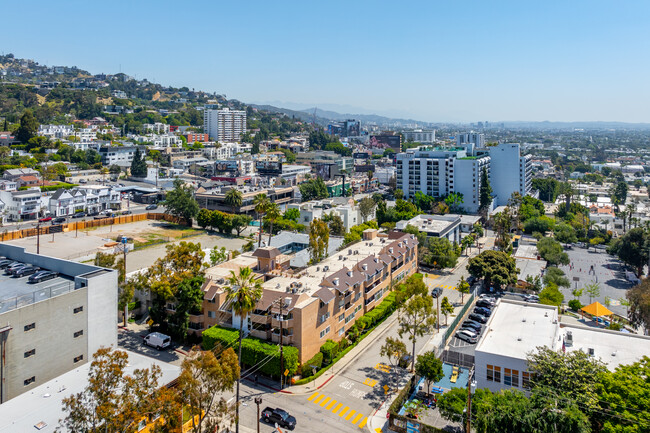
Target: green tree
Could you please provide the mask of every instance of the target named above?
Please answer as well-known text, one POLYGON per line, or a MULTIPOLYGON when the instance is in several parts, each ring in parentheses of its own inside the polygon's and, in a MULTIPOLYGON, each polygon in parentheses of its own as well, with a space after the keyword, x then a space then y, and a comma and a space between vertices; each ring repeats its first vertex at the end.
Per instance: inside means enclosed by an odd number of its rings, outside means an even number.
POLYGON ((447 326, 448 322, 448 315, 453 313, 454 311, 454 307, 449 301, 447 297, 443 297, 443 298, 440 304, 440 311, 445 317, 445 326, 447 326))
POLYGON ((444 200, 445 204, 447 204, 452 212, 458 212, 460 208, 460 205, 463 204, 464 200, 463 194, 455 192, 447 195, 444 200))
POLYGON ((644 279, 637 285, 628 290, 626 294, 627 301, 629 302, 629 308, 628 317, 633 325, 636 326, 643 325, 645 329, 650 329, 650 278, 644 279))
POLYGON ((555 222, 553 219, 545 216, 541 216, 537 217, 534 217, 528 220, 524 224, 524 232, 528 234, 538 232, 543 234, 553 229, 555 222))
POLYGON ((262 215, 265 214, 271 202, 270 201, 265 193, 257 194, 253 200, 254 209, 258 217, 259 223, 259 230, 258 247, 262 246, 261 245, 263 224, 262 226, 262 215))
POLYGON ((427 394, 429 394, 431 384, 439 381, 444 377, 442 361, 436 357, 435 352, 431 351, 417 357, 417 362, 415 366, 415 371, 417 375, 424 378, 427 384, 427 394))
POLYGON ((481 174, 481 178, 479 190, 479 214, 483 215, 484 219, 486 217, 490 206, 492 202, 492 187, 491 187, 486 167, 484 167, 481 174))
POLYGON ((107 268, 111 268, 115 265, 116 255, 108 253, 97 252, 94 261, 94 265, 100 267, 107 268))
POLYGON ((130 170, 132 176, 135 177, 143 178, 147 176, 147 165, 146 160, 144 156, 138 147, 136 147, 130 170))
POLYGON ((456 266, 458 258, 458 255, 452 243, 445 237, 431 237, 426 239, 426 244, 422 247, 422 261, 428 265, 439 269, 446 268, 452 268, 456 266))
POLYGON ((297 222, 300 217, 300 213, 299 209, 295 208, 289 208, 284 212, 283 217, 284 219, 289 220, 295 222, 297 222))
POLYGON ((601 244, 604 243, 604 239, 600 237, 595 237, 591 239, 590 239, 589 243, 594 247, 594 250, 596 250, 596 247, 601 244))
POLYGON ((228 253, 225 247, 223 247, 219 248, 218 246, 214 246, 210 251, 210 262, 212 266, 214 266, 220 263, 225 262, 228 258, 228 253))
POLYGON ((203 208, 201 209, 200 209, 197 215, 197 223, 200 227, 204 229, 209 226, 210 226, 211 220, 211 216, 212 212, 207 209, 203 208))
POLYGON ((224 203, 232 208, 233 214, 236 214, 237 209, 239 209, 242 205, 243 200, 243 196, 242 192, 235 188, 231 188, 226 192, 224 199, 224 203))
POLYGON ((437 402, 437 409, 439 410, 441 417, 449 421, 457 423, 465 422, 465 410, 467 406, 467 395, 468 393, 466 388, 452 388, 452 389, 438 397, 437 402))
POLYGON ((269 222, 270 225, 268 245, 270 245, 273 232, 273 226, 276 221, 281 218, 281 212, 279 207, 277 203, 272 202, 268 206, 266 213, 265 220, 269 222))
POLYGON ((242 231, 252 223, 252 219, 250 216, 242 214, 234 214, 231 219, 231 223, 232 229, 236 230, 237 236, 240 236, 242 231))
POLYGON ((179 340, 183 340, 187 335, 190 314, 199 314, 200 312, 203 300, 203 293, 202 288, 205 277, 201 274, 193 277, 182 280, 175 289, 175 309, 168 319, 168 328, 172 336, 179 340))
POLYGON ((193 417, 192 422, 193 431, 197 433, 219 431, 218 421, 223 412, 232 412, 231 408, 221 394, 227 391, 232 391, 236 380, 240 375, 239 359, 232 348, 225 349, 217 357, 213 351, 202 351, 197 348, 193 348, 181 364, 181 373, 178 379, 178 389, 183 402, 189 407, 191 414, 203 414, 203 416, 193 417))
POLYGON ((386 337, 384 345, 381 346, 380 351, 380 357, 386 357, 392 366, 397 366, 401 358, 408 353, 406 346, 403 341, 396 338, 386 337))
POLYGON ((544 285, 554 284, 559 287, 563 287, 568 288, 570 287, 570 282, 566 276, 563 270, 556 267, 549 267, 546 271, 544 277, 544 285))
POLYGON ((359 211, 362 218, 362 222, 365 222, 373 213, 375 209, 376 205, 375 201, 370 197, 364 197, 359 203, 359 211))
POLYGON ((555 240, 551 238, 543 238, 538 241, 537 246, 538 252, 543 259, 547 261, 549 265, 553 266, 557 266, 558 264, 569 265, 569 259, 568 254, 564 252, 561 244, 555 240))
POLYGON ((327 187, 322 178, 319 177, 315 179, 310 179, 300 184, 299 187, 303 202, 327 198, 329 197, 327 187))
POLYGON ((512 251, 511 235, 511 231, 514 219, 510 207, 506 207, 502 212, 497 213, 494 217, 494 228, 496 232, 495 246, 497 246, 500 251, 508 252, 512 251))
MULTIPOLYGON (((565 223, 561 223, 555 226, 554 231, 555 239, 559 242, 567 244, 576 242, 577 238, 575 229, 570 225, 565 223)), ((537 231, 542 231, 538 230, 534 230, 537 231)))
POLYGON ((309 232, 309 248, 312 265, 319 262, 328 255, 327 254, 329 242, 329 229, 326 223, 319 219, 315 219, 310 223, 309 232))
POLYGON ((591 283, 584 285, 584 289, 588 295, 590 300, 590 304, 593 300, 593 298, 598 298, 600 295, 600 288, 598 284, 599 283, 593 282, 591 283))
POLYGON ((470 293, 470 285, 466 280, 464 276, 461 276, 459 283, 458 283, 456 288, 461 294, 461 303, 464 304, 464 295, 470 293))
POLYGON ((398 310, 398 333, 401 339, 405 334, 412 343, 411 361, 411 371, 414 371, 415 353, 415 347, 417 339, 432 331, 436 322, 436 314, 433 308, 433 302, 431 297, 427 295, 416 295, 407 300, 398 310))
POLYGON ((188 280, 200 275, 202 277, 204 270, 204 260, 205 254, 202 250, 200 243, 194 243, 181 241, 179 244, 170 244, 166 246, 166 253, 164 257, 158 258, 145 274, 148 286, 152 293, 166 301, 171 299, 176 296, 178 288, 182 281, 188 280))
POLYGON ((192 219, 199 213, 199 206, 193 195, 193 189, 189 186, 185 186, 182 180, 178 179, 175 179, 173 184, 174 188, 170 191, 168 191, 163 205, 165 206, 165 212, 176 217, 184 219, 187 225, 191 227, 192 225, 192 219))
POLYGON ((559 183, 556 179, 550 178, 536 178, 532 179, 532 188, 539 191, 539 196, 542 201, 549 202, 554 202, 558 194, 559 183))
POLYGON ((557 285, 553 283, 549 283, 539 294, 539 300, 540 304, 549 305, 559 306, 562 304, 564 297, 562 293, 559 290, 557 285))
POLYGON ((22 143, 26 144, 32 137, 35 137, 38 130, 39 124, 33 113, 31 109, 26 109, 20 119, 20 124, 18 128, 15 133, 15 138, 22 143))
POLYGON ((336 236, 345 236, 346 232, 344 223, 342 219, 339 215, 332 212, 332 213, 323 215, 322 220, 328 224, 331 235, 336 236))
MULTIPOLYGON (((257 303, 262 298, 262 289, 261 282, 249 267, 241 267, 237 273, 230 271, 230 275, 226 289, 226 297, 231 303, 233 318, 239 318, 239 337, 238 352, 239 366, 241 369, 241 357, 242 341, 244 333, 244 326, 248 326, 247 321, 248 314, 254 310, 257 303)), ((239 423, 239 410, 240 388, 241 375, 237 375, 236 396, 236 418, 237 426, 239 423)))
POLYGON ((516 266, 515 259, 500 251, 495 251, 490 250, 481 252, 478 256, 469 259, 467 269, 472 276, 484 279, 484 287, 489 288, 494 283, 498 289, 516 283, 519 270, 516 266))
POLYGON ((644 266, 648 261, 648 248, 650 244, 648 241, 648 236, 642 228, 638 227, 628 231, 625 235, 613 241, 611 246, 608 249, 608 253, 615 255, 623 262, 635 268, 639 277, 642 275, 644 266))

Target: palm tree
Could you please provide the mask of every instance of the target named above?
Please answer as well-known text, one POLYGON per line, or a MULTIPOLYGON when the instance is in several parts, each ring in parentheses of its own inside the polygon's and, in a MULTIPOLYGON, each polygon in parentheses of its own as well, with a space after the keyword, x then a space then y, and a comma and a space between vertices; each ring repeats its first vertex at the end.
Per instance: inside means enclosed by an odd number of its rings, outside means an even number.
POLYGON ((236 209, 241 207, 243 201, 243 197, 242 192, 235 188, 231 188, 225 195, 224 202, 232 208, 234 214, 236 213, 236 209))
POLYGON ((269 203, 266 214, 266 220, 270 223, 269 238, 269 246, 271 241, 273 231, 273 226, 274 222, 278 220, 282 215, 279 206, 275 203, 269 203))
POLYGON ((262 220, 261 216, 267 211, 270 201, 265 193, 255 196, 253 203, 254 203, 254 209, 258 216, 259 224, 259 234, 258 247, 262 246, 261 245, 262 233, 262 220))
POLYGON ((253 311, 257 303, 262 298, 262 291, 261 282, 258 280, 249 267, 242 267, 237 274, 233 271, 230 271, 230 276, 228 279, 228 287, 226 288, 227 300, 231 301, 232 315, 240 317, 239 336, 239 343, 238 352, 240 368, 240 374, 237 379, 236 394, 236 431, 239 432, 239 404, 240 392, 241 370, 241 349, 244 330, 244 323, 249 313, 253 311))

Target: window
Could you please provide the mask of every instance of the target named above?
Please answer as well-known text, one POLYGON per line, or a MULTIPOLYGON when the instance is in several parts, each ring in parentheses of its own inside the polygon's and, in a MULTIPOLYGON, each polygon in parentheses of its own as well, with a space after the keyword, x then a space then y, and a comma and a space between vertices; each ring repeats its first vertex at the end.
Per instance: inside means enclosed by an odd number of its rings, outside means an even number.
POLYGON ((495 382, 500 383, 501 381, 501 368, 497 366, 489 365, 488 363, 487 368, 487 380, 491 382, 495 382))
POLYGON ((530 374, 531 373, 523 371, 525 372, 522 372, 522 387, 525 389, 530 389, 530 374))
POLYGON ((83 330, 80 330, 74 333, 74 338, 77 338, 83 335, 83 330))
POLYGON ((504 368, 504 385, 518 387, 518 384, 519 374, 518 370, 513 370, 506 368, 504 368))
POLYGON ((24 326, 24 330, 25 332, 29 331, 33 329, 35 329, 35 323, 32 323, 24 326))
POLYGON ((31 349, 31 350, 25 352, 24 354, 24 358, 28 358, 34 355, 35 355, 35 349, 31 349))
POLYGON ((35 382, 35 376, 33 376, 29 378, 24 380, 24 386, 26 386, 34 382, 35 382))
POLYGON ((511 377, 512 386, 515 387, 519 387, 519 371, 517 370, 512 370, 511 377))
POLYGON ((339 329, 338 334, 339 336, 343 335, 345 331, 345 327, 341 327, 343 328, 339 329))
POLYGON ((75 363, 77 363, 83 360, 83 355, 78 355, 80 356, 75 357, 73 361, 75 363))
POLYGON ((320 332, 320 338, 322 338, 330 332, 330 327, 328 326, 327 328, 320 332))
POLYGON ((81 307, 74 308, 73 313, 73 314, 77 314, 83 311, 83 306, 79 306, 81 307))
POLYGON ((216 318, 216 312, 214 311, 208 311, 208 318, 216 318))
POLYGON ((345 316, 345 314, 341 314, 338 319, 339 321, 339 322, 343 320, 344 320, 345 316))

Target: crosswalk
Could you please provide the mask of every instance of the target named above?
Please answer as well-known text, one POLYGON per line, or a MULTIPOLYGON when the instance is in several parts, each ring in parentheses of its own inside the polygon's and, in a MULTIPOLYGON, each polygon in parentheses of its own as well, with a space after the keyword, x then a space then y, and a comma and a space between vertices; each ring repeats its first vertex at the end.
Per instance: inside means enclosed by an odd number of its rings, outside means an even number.
POLYGON ((448 285, 439 285, 435 287, 439 287, 443 289, 453 290, 457 290, 456 286, 448 285))
POLYGON ((357 412, 334 399, 318 392, 314 392, 307 400, 312 403, 318 405, 328 411, 332 412, 332 414, 337 415, 342 419, 351 423, 362 429, 366 426, 368 419, 362 414, 357 412))
POLYGON ((382 363, 377 363, 374 368, 381 371, 385 373, 390 373, 391 367, 387 365, 382 363))
POLYGON ((377 380, 376 379, 366 378, 363 383, 363 384, 368 386, 373 387, 377 384, 377 380))

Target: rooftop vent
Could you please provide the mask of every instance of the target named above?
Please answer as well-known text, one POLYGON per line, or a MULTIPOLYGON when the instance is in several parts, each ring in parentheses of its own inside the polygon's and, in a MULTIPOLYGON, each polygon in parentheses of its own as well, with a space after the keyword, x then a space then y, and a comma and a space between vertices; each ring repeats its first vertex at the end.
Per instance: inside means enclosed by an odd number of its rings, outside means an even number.
POLYGON ((590 356, 594 356, 595 353, 594 348, 590 348, 589 347, 588 352, 590 356))
POLYGON ((317 272, 320 271, 320 266, 317 266, 316 270, 317 272))
POLYGON ((517 341, 522 341, 522 337, 517 337, 517 341))
POLYGON ((353 273, 351 270, 347 272, 347 275, 350 277, 352 277, 353 273))
POLYGON ((324 273, 325 272, 329 270, 329 266, 324 266, 323 269, 324 273))
POLYGON ((378 257, 374 257, 374 262, 376 263, 380 262, 379 261, 378 257))
POLYGON ((338 259, 341 260, 343 260, 343 256, 341 255, 339 255, 338 259))
POLYGON ((393 251, 393 247, 389 247, 389 253, 391 253, 392 255, 393 251))
POLYGON ((525 317, 522 319, 522 322, 526 322, 527 321, 525 317))
POLYGON ((367 264, 363 263, 365 264, 362 264, 362 269, 365 271, 367 271, 368 267, 367 264))
POLYGON ((339 280, 338 276, 337 278, 334 278, 333 280, 333 284, 336 286, 338 286, 339 280))

